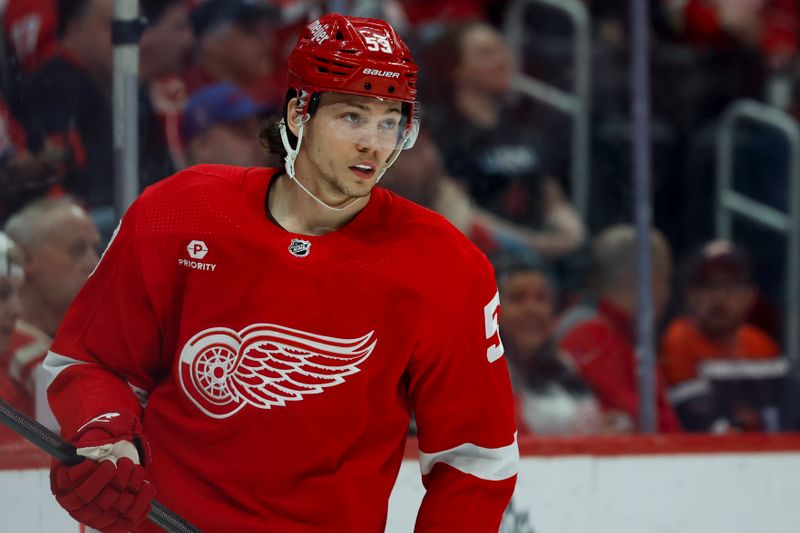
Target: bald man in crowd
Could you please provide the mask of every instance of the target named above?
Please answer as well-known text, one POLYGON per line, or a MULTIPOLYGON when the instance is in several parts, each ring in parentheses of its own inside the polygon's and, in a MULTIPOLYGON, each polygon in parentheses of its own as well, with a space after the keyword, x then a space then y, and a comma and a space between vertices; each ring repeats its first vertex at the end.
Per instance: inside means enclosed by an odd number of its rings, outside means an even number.
MULTIPOLYGON (((637 311, 637 282, 636 273, 637 241, 634 227, 629 225, 615 225, 601 232, 592 242, 593 269, 591 273, 598 302, 593 306, 581 305, 567 311, 561 319, 557 331, 560 347, 572 357, 583 377, 593 390, 604 411, 623 411, 634 421, 638 420, 637 364, 635 349, 635 331, 637 311)), ((671 250, 663 235, 654 229, 649 237, 652 254, 652 289, 655 318, 659 320, 670 298, 672 263, 671 250)), ((680 425, 671 405, 667 402, 664 386, 659 375, 657 387, 658 431, 663 432, 681 431, 680 425)))
POLYGON ((28 414, 34 415, 45 424, 52 421, 44 394, 45 382, 40 364, 46 355, 56 331, 69 305, 98 262, 98 249, 100 237, 93 221, 85 211, 70 197, 40 199, 30 204, 10 218, 5 228, 6 233, 22 249, 24 277, 20 295, 21 310, 11 341, 12 354, 7 372, 25 393, 28 414))

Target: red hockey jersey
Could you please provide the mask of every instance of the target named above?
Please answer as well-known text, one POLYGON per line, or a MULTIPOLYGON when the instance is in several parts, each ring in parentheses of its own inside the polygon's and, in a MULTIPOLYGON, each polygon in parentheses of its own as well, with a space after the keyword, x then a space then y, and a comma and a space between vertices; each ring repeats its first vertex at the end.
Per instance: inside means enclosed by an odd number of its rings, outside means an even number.
POLYGON ((496 532, 515 483, 518 458, 510 382, 497 329, 498 298, 491 266, 472 244, 440 216, 377 187, 366 206, 345 228, 320 236, 292 235, 269 220, 264 206, 268 185, 276 170, 205 165, 191 168, 147 189, 128 211, 102 260, 68 311, 45 363, 52 376, 47 396, 66 437, 95 415, 125 410, 140 416, 151 447, 151 475, 161 501, 206 532, 380 532, 385 526, 388 499, 401 462, 411 411, 416 415, 423 480, 428 490, 417 520, 417 531, 496 532))

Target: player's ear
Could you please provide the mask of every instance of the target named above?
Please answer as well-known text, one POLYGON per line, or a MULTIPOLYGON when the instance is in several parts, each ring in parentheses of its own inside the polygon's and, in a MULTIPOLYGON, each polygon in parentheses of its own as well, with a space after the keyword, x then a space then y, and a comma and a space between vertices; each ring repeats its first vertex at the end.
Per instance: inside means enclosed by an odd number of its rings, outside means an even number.
POLYGON ((292 97, 288 102, 286 108, 287 125, 290 131, 293 135, 297 136, 299 129, 297 123, 294 119, 297 115, 297 107, 298 101, 297 97, 292 97))

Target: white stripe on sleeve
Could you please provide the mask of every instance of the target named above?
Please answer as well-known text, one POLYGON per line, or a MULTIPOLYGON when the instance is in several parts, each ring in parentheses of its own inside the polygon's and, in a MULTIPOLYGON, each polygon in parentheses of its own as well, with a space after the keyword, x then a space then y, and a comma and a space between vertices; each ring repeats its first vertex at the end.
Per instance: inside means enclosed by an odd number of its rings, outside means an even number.
MULTIPOLYGON (((48 351, 47 355, 44 360, 42 367, 49 376, 46 385, 48 389, 58 375, 67 368, 73 365, 80 364, 93 364, 82 361, 79 361, 52 351, 48 351)), ((146 407, 149 395, 149 392, 126 381, 127 384, 136 397, 139 403, 143 408, 146 407)))
POLYGON ((519 450, 517 440, 517 436, 515 432, 513 443, 507 446, 498 448, 485 448, 469 443, 465 443, 450 449, 431 453, 427 453, 420 450, 419 454, 420 466, 422 475, 428 475, 432 470, 434 465, 439 462, 447 464, 460 471, 488 481, 498 481, 507 479, 517 474, 519 462, 519 450))
POLYGON ((42 366, 49 376, 46 387, 49 388, 50 386, 60 373, 70 366, 78 364, 89 364, 57 353, 51 350, 47 353, 42 366))

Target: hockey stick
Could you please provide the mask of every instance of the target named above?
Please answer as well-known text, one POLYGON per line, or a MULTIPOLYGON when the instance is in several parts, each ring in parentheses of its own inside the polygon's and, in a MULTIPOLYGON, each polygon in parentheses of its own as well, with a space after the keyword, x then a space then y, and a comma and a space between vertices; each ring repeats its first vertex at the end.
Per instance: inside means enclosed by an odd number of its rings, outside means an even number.
MULTIPOLYGON (((0 423, 6 426, 63 463, 70 466, 75 465, 85 460, 85 458, 77 454, 74 446, 64 441, 57 435, 39 423, 29 418, 12 407, 0 397, 0 423)), ((200 533, 200 530, 178 515, 168 509, 153 499, 148 516, 148 519, 170 533, 200 533)))

